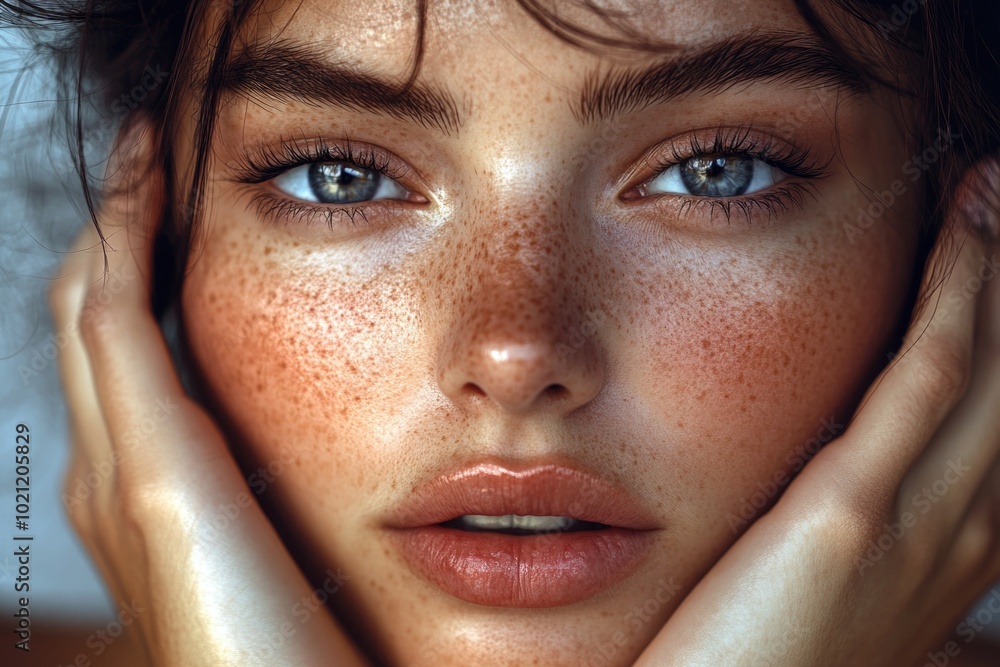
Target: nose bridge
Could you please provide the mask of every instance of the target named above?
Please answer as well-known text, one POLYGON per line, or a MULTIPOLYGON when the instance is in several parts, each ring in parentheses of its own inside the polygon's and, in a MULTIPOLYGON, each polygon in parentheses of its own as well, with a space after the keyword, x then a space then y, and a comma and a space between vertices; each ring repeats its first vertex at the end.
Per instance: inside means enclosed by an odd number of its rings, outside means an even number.
POLYGON ((594 398, 603 381, 599 332, 602 317, 593 318, 594 310, 585 280, 586 234, 573 223, 571 211, 561 210, 560 199, 550 191, 519 187, 503 187, 502 177, 493 183, 500 195, 479 203, 465 230, 456 255, 465 258, 456 269, 455 293, 444 304, 445 322, 437 367, 439 387, 452 401, 468 409, 497 409, 514 413, 554 405, 570 411, 594 398))
POLYGON ((563 209, 564 198, 554 191, 545 177, 545 168, 535 163, 527 183, 513 183, 508 175, 497 175, 487 189, 489 200, 480 202, 467 230, 475 251, 462 279, 467 281, 464 292, 470 296, 469 306, 463 310, 462 319, 470 330, 514 343, 558 338, 558 331, 571 323, 587 298, 582 262, 585 231, 570 219, 572 214, 563 209))

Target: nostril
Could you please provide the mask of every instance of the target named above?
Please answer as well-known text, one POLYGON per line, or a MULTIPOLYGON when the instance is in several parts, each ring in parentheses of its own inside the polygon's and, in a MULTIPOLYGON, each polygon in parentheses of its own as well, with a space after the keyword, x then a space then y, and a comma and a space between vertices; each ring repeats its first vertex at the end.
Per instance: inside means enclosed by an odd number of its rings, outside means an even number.
POLYGON ((481 397, 483 397, 487 395, 485 391, 481 387, 474 383, 469 382, 464 387, 464 391, 465 393, 481 397))
POLYGON ((545 393, 553 398, 558 399, 562 398, 568 394, 568 390, 562 385, 558 384, 551 384, 545 388, 545 393))

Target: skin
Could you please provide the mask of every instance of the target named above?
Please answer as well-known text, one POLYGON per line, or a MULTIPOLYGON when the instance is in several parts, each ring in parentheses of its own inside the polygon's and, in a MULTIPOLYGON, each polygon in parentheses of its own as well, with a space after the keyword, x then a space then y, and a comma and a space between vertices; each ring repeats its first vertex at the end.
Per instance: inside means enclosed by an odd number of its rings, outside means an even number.
MULTIPOLYGON (((912 637, 938 638, 999 570, 992 515, 997 395, 995 341, 996 300, 995 287, 917 320, 907 344, 929 325, 936 327, 895 371, 883 371, 860 419, 810 463, 770 513, 732 524, 746 500, 777 474, 795 472, 789 458, 830 423, 845 424, 892 346, 913 276, 919 184, 854 242, 844 230, 868 204, 867 189, 885 191, 914 151, 902 137, 898 101, 766 83, 636 111, 609 127, 580 127, 567 104, 589 70, 610 58, 574 50, 506 4, 431 4, 423 78, 462 93, 467 122, 453 138, 396 119, 262 100, 228 99, 221 113, 209 182, 209 206, 182 295, 187 351, 212 416, 183 395, 148 307, 149 242, 164 194, 159 173, 101 212, 118 249, 109 268, 127 278, 110 299, 100 290, 101 252, 73 253, 51 295, 57 325, 81 324, 60 362, 79 444, 68 481, 113 456, 115 474, 73 518, 120 599, 136 596, 154 609, 136 624, 157 665, 276 664, 260 643, 332 569, 346 576, 330 603, 352 639, 385 665, 775 664, 908 664, 920 655, 912 637), (504 461, 562 461, 584 467, 638 494, 658 518, 657 547, 632 577, 579 604, 535 610, 477 607, 448 596, 411 572, 386 541, 385 516, 424 478, 486 457, 504 461), (645 174, 634 168, 646 151, 672 135, 748 123, 794 142, 831 167, 802 209, 731 225, 705 205, 682 210, 676 198, 622 199, 645 174), (390 150, 419 174, 403 184, 427 201, 369 212, 370 226, 270 224, 247 202, 272 186, 234 184, 231 169, 243 145, 289 134, 343 136, 390 150), (857 560, 914 493, 939 478, 943 463, 961 456, 972 468, 937 511, 868 572, 858 572, 857 560), (179 405, 138 447, 127 437, 166 395, 179 405), (252 489, 251 501, 223 531, 213 527, 221 509, 252 489), (581 343, 571 335, 595 312, 601 315, 596 331, 581 343), (499 363, 491 350, 520 354, 517 362, 499 363), (677 588, 656 599, 664 578, 677 588), (613 136, 599 151, 590 142, 613 136)), ((333 44, 344 57, 391 76, 407 72, 412 15, 306 1, 293 13, 281 5, 251 24, 245 40, 273 35, 333 44)), ((787 3, 756 3, 751 16, 724 4, 676 2, 644 18, 643 25, 667 41, 715 40, 751 26, 805 30, 787 3)), ((347 637, 320 607, 295 636, 287 664, 353 664, 347 637)), ((943 245, 937 258, 957 268, 932 297, 960 293, 989 253, 971 238, 960 255, 943 245)), ((181 124, 175 135, 178 156, 192 154, 192 126, 181 124)), ((93 232, 84 232, 76 249, 95 249, 93 232)))
MULTIPOLYGON (((843 423, 891 344, 913 270, 918 187, 912 188, 887 218, 852 243, 843 230, 870 201, 850 176, 878 191, 888 187, 910 154, 892 106, 877 98, 770 83, 689 98, 627 115, 610 125, 579 126, 569 106, 586 73, 610 60, 561 43, 510 3, 486 3, 473 12, 448 3, 431 6, 422 79, 462 93, 468 120, 452 138, 402 120, 270 100, 229 99, 220 115, 207 221, 181 299, 191 357, 232 440, 256 468, 276 461, 283 470, 263 500, 280 518, 283 534, 314 576, 337 566, 352 578, 333 604, 352 628, 394 665, 438 656, 457 664, 488 664, 499 653, 518 663, 546 654, 546 664, 581 664, 618 629, 629 635, 616 660, 635 656, 682 600, 678 594, 639 622, 628 615, 666 578, 688 591, 737 536, 727 519, 777 471, 793 472, 786 459, 829 422, 843 423), (384 513, 424 477, 487 454, 514 461, 542 457, 573 461, 635 491, 656 513, 661 525, 656 552, 631 579, 577 606, 528 612, 477 608, 443 594, 417 577, 385 543, 384 513), (703 207, 680 216, 676 202, 617 201, 629 169, 658 141, 694 130, 748 124, 802 146, 833 167, 805 208, 747 224, 737 213, 732 225, 703 207), (403 183, 430 201, 393 214, 373 208, 370 227, 337 219, 334 230, 293 220, 271 226, 247 204, 252 192, 275 192, 272 185, 235 185, 227 179, 243 145, 290 134, 376 143, 409 164, 422 177, 403 183), (604 316, 598 331, 570 359, 552 360, 590 312, 604 316), (488 350, 523 345, 527 356, 518 364, 492 361, 488 350), (595 138, 615 135, 609 150, 587 153, 595 138), (554 381, 569 391, 557 402, 541 390, 554 381), (839 164, 831 119, 836 109, 841 136, 839 164), (557 178, 566 165, 582 165, 569 182, 557 178)), ((415 24, 407 12, 308 1, 279 6, 249 27, 248 41, 280 33, 286 40, 335 44, 339 55, 389 77, 406 73, 415 24), (361 32, 401 46, 395 49, 350 37, 361 32)), ((732 11, 728 3, 674 2, 644 13, 660 38, 683 45, 694 43, 689 21, 705 19, 695 38, 715 41, 752 27, 806 31, 788 2, 732 11)), ((180 156, 194 153, 182 140, 180 156)))

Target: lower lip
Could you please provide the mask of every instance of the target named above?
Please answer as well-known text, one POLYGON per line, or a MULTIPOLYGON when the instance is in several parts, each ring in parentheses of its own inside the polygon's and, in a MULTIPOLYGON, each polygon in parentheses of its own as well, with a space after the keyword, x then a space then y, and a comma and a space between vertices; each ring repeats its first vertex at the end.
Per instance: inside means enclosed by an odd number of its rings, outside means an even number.
POLYGON ((598 530, 519 536, 488 532, 473 532, 433 525, 397 531, 396 535, 403 553, 413 569, 445 592, 464 601, 485 606, 528 608, 550 607, 580 602, 608 588, 635 571, 649 551, 654 540, 653 532, 615 528, 598 530))

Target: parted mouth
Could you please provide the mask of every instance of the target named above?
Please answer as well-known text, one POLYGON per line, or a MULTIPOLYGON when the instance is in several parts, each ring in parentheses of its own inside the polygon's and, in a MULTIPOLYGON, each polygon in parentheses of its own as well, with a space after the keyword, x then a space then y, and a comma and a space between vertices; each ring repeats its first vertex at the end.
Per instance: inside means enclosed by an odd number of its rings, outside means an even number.
POLYGON ((600 523, 580 520, 567 516, 546 516, 509 514, 505 515, 485 515, 467 514, 442 523, 443 527, 475 532, 487 531, 513 535, 533 535, 608 529, 609 526, 600 523))
POLYGON ((614 484, 594 474, 564 465, 546 464, 530 466, 493 463, 478 464, 429 479, 418 485, 406 499, 387 516, 387 525, 397 528, 411 528, 435 525, 466 531, 491 531, 526 535, 544 533, 602 530, 610 527, 649 531, 661 527, 650 509, 640 500, 614 484))
POLYGON ((463 601, 483 606, 535 608, 568 605, 587 599, 633 574, 653 553, 660 525, 651 510, 641 500, 600 476, 563 464, 516 465, 486 462, 435 477, 421 484, 386 518, 387 536, 403 556, 413 572, 442 591, 463 601))

